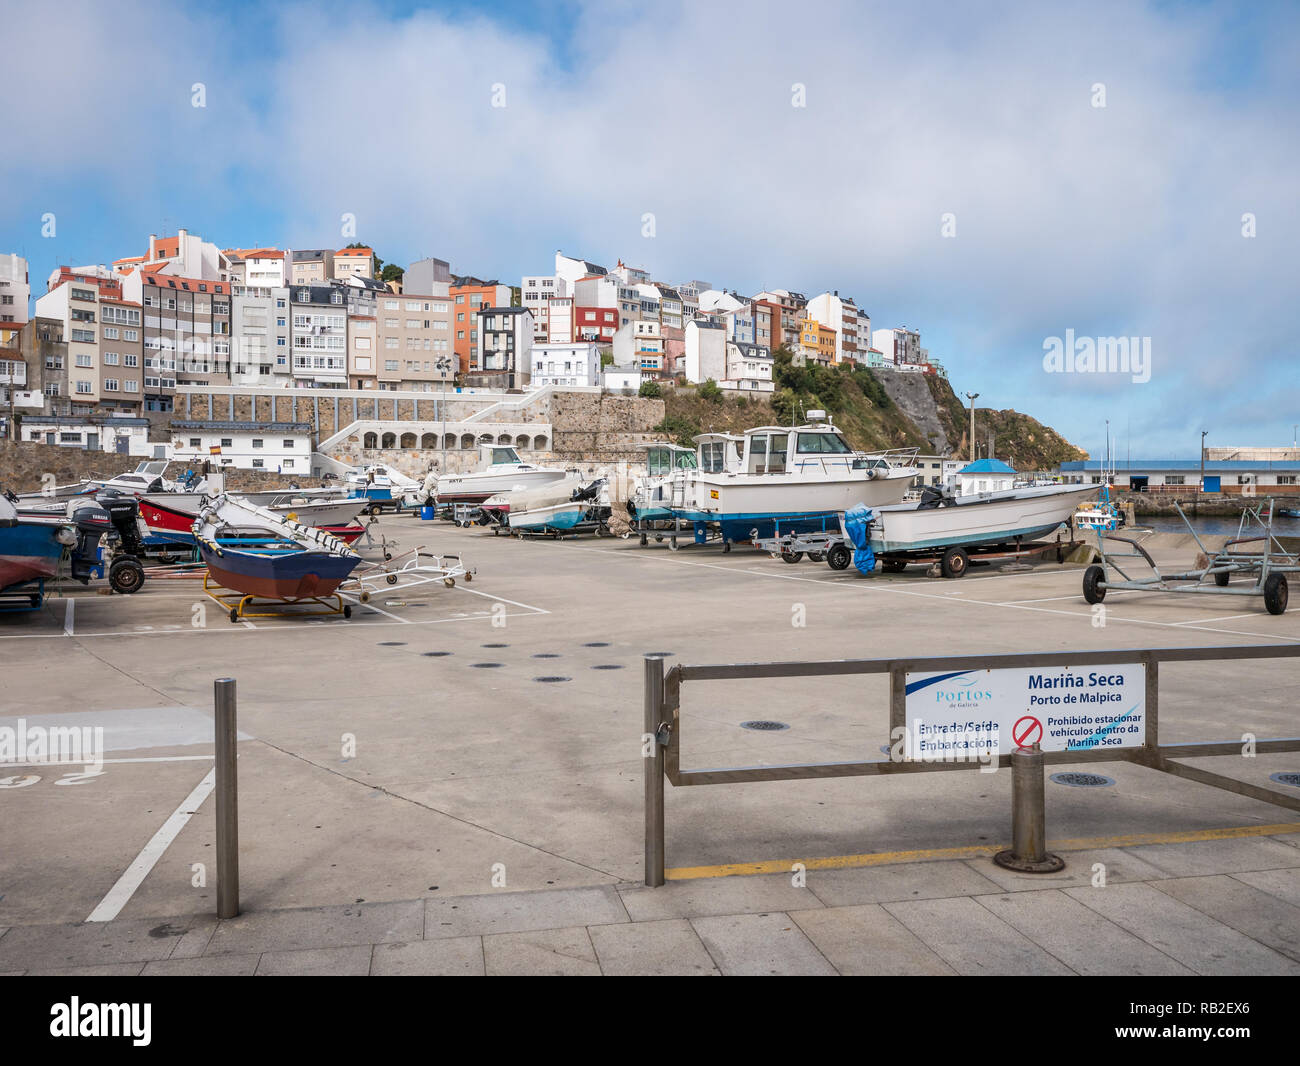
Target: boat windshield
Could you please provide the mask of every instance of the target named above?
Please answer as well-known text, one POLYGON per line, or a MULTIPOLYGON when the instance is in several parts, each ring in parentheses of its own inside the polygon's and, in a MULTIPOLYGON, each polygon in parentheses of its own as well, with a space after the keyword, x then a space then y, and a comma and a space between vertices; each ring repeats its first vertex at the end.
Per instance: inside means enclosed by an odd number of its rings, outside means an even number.
POLYGON ((647 453, 647 473, 652 476, 661 476, 666 475, 677 469, 694 469, 698 467, 695 452, 668 448, 650 448, 647 453))
POLYGON ((719 473, 725 471, 727 463, 726 451, 728 442, 724 440, 702 441, 699 449, 700 467, 703 471, 711 473, 719 473))
POLYGON ((516 451, 513 447, 494 447, 492 450, 492 465, 521 463, 521 461, 516 451))
POLYGON ((828 432, 800 432, 797 436, 797 450, 799 454, 846 454, 852 451, 849 445, 838 433, 828 432))

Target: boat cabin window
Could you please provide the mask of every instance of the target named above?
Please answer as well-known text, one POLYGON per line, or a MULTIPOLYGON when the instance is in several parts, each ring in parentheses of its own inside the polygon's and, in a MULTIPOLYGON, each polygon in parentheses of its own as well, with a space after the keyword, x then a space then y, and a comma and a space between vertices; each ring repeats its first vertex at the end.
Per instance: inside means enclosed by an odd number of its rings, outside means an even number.
POLYGON ((726 454, 727 440, 701 442, 699 451, 700 467, 704 472, 717 473, 724 472, 726 468, 726 454))
POLYGON ((777 434, 750 434, 749 439, 749 454, 747 471, 751 473, 785 473, 788 450, 788 435, 783 433, 777 434))
POLYGON ((695 452, 691 451, 682 451, 666 448, 652 448, 647 451, 647 473, 651 476, 662 476, 667 475, 677 469, 695 469, 697 465, 695 452))
POLYGON ((521 461, 517 453, 513 447, 494 447, 492 450, 492 465, 518 463, 521 461))
POLYGON ((852 451, 846 441, 837 433, 802 433, 798 433, 797 448, 798 454, 846 454, 852 451))

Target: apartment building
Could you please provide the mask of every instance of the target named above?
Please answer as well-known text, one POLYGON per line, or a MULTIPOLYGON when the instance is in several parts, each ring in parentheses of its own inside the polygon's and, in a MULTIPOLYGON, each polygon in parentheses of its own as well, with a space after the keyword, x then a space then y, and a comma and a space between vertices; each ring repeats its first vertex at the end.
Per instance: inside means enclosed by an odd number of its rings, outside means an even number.
POLYGON ((726 374, 719 384, 723 389, 745 393, 770 393, 775 391, 773 376, 774 360, 768 347, 728 339, 726 346, 726 374))
POLYGON ((858 362, 861 354, 869 350, 869 320, 864 311, 860 313, 852 298, 841 298, 837 290, 819 295, 809 300, 806 309, 807 316, 827 326, 835 332, 835 362, 858 362))
POLYGON ((264 287, 236 287, 232 300, 231 379, 243 385, 287 385, 291 379, 291 336, 289 303, 290 291, 286 286, 264 287))
POLYGON ((634 367, 641 370, 643 378, 652 379, 665 376, 664 340, 658 318, 651 320, 639 320, 620 327, 613 337, 612 353, 615 365, 622 367, 634 367))
POLYGON ((546 342, 549 336, 549 302, 554 297, 566 295, 563 282, 553 276, 537 275, 521 277, 521 303, 533 313, 535 332, 535 340, 538 344, 546 342))
MULTIPOLYGON (((468 275, 452 275, 449 291, 453 305, 453 346, 460 374, 475 368, 474 360, 479 341, 478 312, 485 307, 508 307, 511 299, 510 288, 494 280, 486 280, 468 275)), ((536 330, 536 320, 529 305, 523 306, 530 311, 529 320, 531 326, 536 330)))
POLYGON ((38 315, 24 326, 18 337, 18 349, 26 366, 26 391, 41 394, 43 402, 42 409, 45 413, 55 415, 71 415, 71 405, 68 378, 68 348, 62 320, 38 315))
POLYGON ((113 272, 120 277, 126 277, 146 267, 153 267, 155 272, 205 281, 229 282, 231 273, 230 262, 226 254, 214 244, 180 228, 176 236, 159 238, 156 234, 150 234, 147 253, 142 256, 125 258, 113 261, 113 272))
POLYGON ((921 347, 919 332, 905 327, 875 330, 872 346, 881 351, 886 361, 900 367, 905 366, 918 366, 928 362, 928 350, 921 347))
POLYGON ((139 416, 144 404, 144 381, 142 307, 140 303, 101 294, 98 304, 100 338, 99 345, 99 374, 98 391, 101 413, 118 413, 139 416))
POLYGON ((292 250, 290 260, 290 277, 288 285, 304 285, 323 284, 334 277, 334 251, 327 249, 292 250))
POLYGON ((802 294, 779 289, 761 292, 754 297, 754 303, 769 311, 771 341, 777 346, 785 345, 792 351, 797 350, 801 342, 801 330, 803 315, 808 299, 802 294))
POLYGON ((809 317, 803 320, 796 356, 810 363, 814 363, 824 366, 831 366, 836 360, 836 331, 814 319, 809 317))
POLYGON ((286 287, 286 253, 277 249, 267 248, 252 249, 232 249, 225 251, 230 263, 230 280, 233 286, 261 290, 267 290, 286 287))
POLYGON ((662 285, 657 287, 659 292, 660 320, 662 326, 679 330, 683 328, 683 301, 677 290, 662 285))
POLYGON ((561 386, 597 386, 601 384, 601 361, 598 344, 592 342, 534 345, 530 354, 532 362, 531 384, 536 387, 548 385, 561 386))
POLYGON ((619 312, 617 308, 594 306, 575 306, 573 313, 574 323, 574 340, 595 341, 605 345, 612 345, 613 338, 619 327, 619 312))
POLYGON ((81 409, 75 413, 89 414, 100 399, 99 344, 98 317, 101 292, 108 298, 121 299, 122 291, 119 282, 94 275, 76 274, 62 267, 53 288, 36 301, 37 317, 56 320, 67 345, 67 384, 69 400, 77 403, 81 409))
POLYGON ((348 385, 348 292, 345 286, 338 284, 293 285, 290 289, 290 330, 292 357, 291 371, 294 384, 300 387, 342 388, 348 385))
MULTIPOLYGON (((457 370, 452 336, 452 304, 449 296, 417 295, 408 290, 399 296, 379 294, 376 303, 376 375, 379 389, 411 391, 430 391, 444 387, 457 370)), ((353 342, 365 335, 359 329, 353 336, 353 342)), ((353 347, 354 364, 358 351, 353 347)))
POLYGON ((567 256, 557 249, 554 262, 554 276, 557 282, 557 295, 572 295, 572 287, 578 280, 592 276, 606 276, 609 272, 604 267, 586 260, 567 256))
POLYGON ((646 284, 650 282, 650 273, 645 269, 628 266, 620 258, 612 274, 616 277, 625 285, 633 287, 640 284, 646 284))
POLYGON ((334 278, 342 280, 351 277, 374 278, 373 264, 375 256, 371 248, 347 248, 339 250, 333 254, 334 278))
POLYGON ((523 306, 483 306, 478 313, 479 342, 473 356, 473 366, 466 379, 476 385, 509 389, 522 389, 528 385, 532 367, 530 356, 533 345, 534 329, 531 311, 523 306))
POLYGON ((429 293, 440 296, 447 296, 451 280, 448 262, 437 258, 430 257, 409 264, 402 277, 402 291, 417 293, 429 293))
POLYGON ((554 296, 547 302, 547 317, 546 344, 568 344, 575 341, 574 298, 570 296, 554 296))
POLYGON ((13 253, 0 254, 0 323, 25 323, 28 319, 28 310, 31 296, 29 273, 29 266, 27 260, 13 253))
POLYGON ((378 328, 376 315, 349 314, 347 318, 347 344, 349 389, 376 389, 379 360, 378 328))

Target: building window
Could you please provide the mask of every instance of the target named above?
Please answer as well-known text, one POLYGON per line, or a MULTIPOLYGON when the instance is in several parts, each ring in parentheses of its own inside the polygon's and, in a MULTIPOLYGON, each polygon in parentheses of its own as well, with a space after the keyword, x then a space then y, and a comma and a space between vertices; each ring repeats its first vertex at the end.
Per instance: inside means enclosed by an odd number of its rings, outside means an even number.
POLYGON ((261 458, 254 458, 252 461, 253 468, 264 468, 264 463, 261 458))
POLYGON ((294 468, 294 460, 291 458, 287 458, 283 460, 282 466, 285 470, 289 469, 294 468))
POLYGON ((107 378, 104 382, 105 391, 119 391, 119 383, 118 379, 107 378))
POLYGON ((263 439, 254 438, 252 441, 252 446, 254 449, 258 449, 262 448, 264 443, 263 439))
POLYGON ((189 438, 189 448, 197 448, 201 447, 201 438, 189 438))
POLYGON ((294 445, 293 439, 283 439, 282 442, 282 447, 286 449, 292 449, 294 445))
POLYGON ((91 383, 87 381, 76 381, 76 392, 79 394, 88 394, 93 391, 91 383))
POLYGON ((233 446, 233 440, 230 438, 222 438, 220 442, 220 447, 224 448, 228 448, 233 446))

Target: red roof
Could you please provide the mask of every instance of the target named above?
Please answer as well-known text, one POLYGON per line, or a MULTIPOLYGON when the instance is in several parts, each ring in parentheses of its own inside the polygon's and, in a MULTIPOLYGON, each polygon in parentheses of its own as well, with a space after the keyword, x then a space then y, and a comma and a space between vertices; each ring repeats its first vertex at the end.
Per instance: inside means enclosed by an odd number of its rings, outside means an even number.
POLYGON ((373 256, 373 251, 368 248, 344 248, 335 253, 337 256, 362 257, 362 256, 369 257, 373 256))

